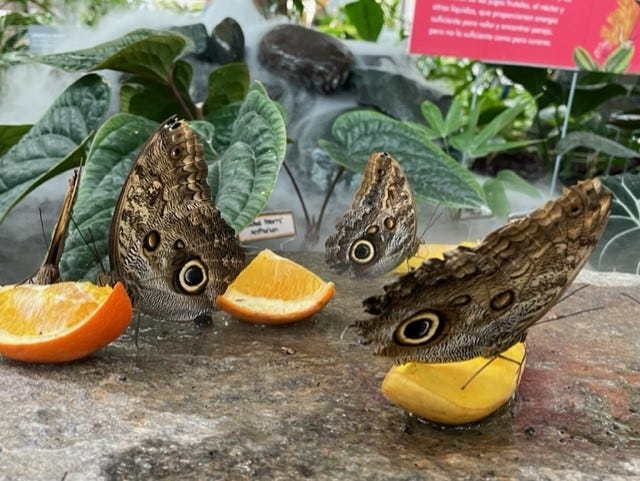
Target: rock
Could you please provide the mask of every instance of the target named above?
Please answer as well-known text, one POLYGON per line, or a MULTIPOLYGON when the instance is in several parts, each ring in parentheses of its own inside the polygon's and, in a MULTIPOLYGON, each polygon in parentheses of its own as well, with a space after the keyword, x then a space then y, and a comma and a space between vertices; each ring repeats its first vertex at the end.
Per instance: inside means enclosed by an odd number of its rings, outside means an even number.
POLYGON ((212 61, 217 62, 223 65, 230 63, 243 61, 245 53, 245 43, 244 34, 240 25, 233 18, 227 17, 213 28, 209 41, 207 52, 207 57, 212 61))
POLYGON ((327 93, 333 92, 343 85, 349 75, 353 61, 353 56, 350 50, 338 40, 328 35, 298 25, 289 24, 276 26, 264 35, 260 43, 258 55, 259 60, 266 68, 279 75, 285 77, 310 89, 318 90, 327 93))

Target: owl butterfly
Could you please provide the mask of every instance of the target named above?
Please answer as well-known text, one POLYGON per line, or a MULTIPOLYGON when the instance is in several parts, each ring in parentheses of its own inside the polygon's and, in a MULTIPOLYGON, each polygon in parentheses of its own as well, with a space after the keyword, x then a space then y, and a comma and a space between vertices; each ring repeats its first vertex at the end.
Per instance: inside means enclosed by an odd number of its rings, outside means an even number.
POLYGON ((372 343, 376 354, 392 357, 398 362, 415 361, 433 363, 461 361, 478 356, 495 357, 512 345, 525 339, 527 332, 560 298, 586 262, 606 224, 611 206, 611 194, 604 189, 598 178, 581 182, 565 190, 563 195, 525 217, 507 224, 491 233, 475 248, 460 247, 445 254, 444 260, 428 259, 415 271, 407 274, 385 288, 384 294, 366 299, 363 303, 366 312, 377 316, 355 323, 362 335, 372 343))
POLYGON ((362 181, 350 207, 336 225, 336 233, 327 239, 325 245, 326 262, 333 270, 351 277, 374 277, 390 271, 417 251, 418 243, 416 235, 417 225, 415 203, 413 194, 407 179, 398 163, 390 154, 384 153, 372 153, 367 163, 362 181))
POLYGON ((244 253, 233 230, 222 218, 212 200, 207 178, 207 168, 202 149, 190 127, 174 116, 163 123, 148 139, 135 160, 123 187, 115 209, 109 236, 109 255, 113 280, 121 280, 126 287, 137 311, 159 317, 177 319, 195 319, 214 310, 216 295, 221 294, 243 267, 244 253))
POLYGON ((75 171, 69 181, 69 185, 63 201, 57 221, 53 231, 48 250, 42 265, 36 273, 29 279, 25 282, 38 285, 52 284, 60 280, 59 264, 62 254, 69 227, 71 217, 71 213, 76 196, 78 188, 80 177, 79 171, 75 171))

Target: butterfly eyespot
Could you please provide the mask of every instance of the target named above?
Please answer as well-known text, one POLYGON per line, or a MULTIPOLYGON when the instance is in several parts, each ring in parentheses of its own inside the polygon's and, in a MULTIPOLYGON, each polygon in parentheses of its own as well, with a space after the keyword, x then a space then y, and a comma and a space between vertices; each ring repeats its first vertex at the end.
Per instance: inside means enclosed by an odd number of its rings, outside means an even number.
POLYGON ((359 264, 365 264, 370 262, 375 256, 375 249, 372 243, 366 240, 360 239, 352 244, 349 254, 350 260, 359 264))
POLYGON ((181 291, 187 294, 197 294, 201 292, 207 284, 208 278, 206 268, 200 259, 192 259, 187 261, 177 273, 177 285, 181 291))
POLYGON ((155 230, 148 233, 144 238, 143 242, 143 246, 144 250, 151 252, 155 251, 158 247, 160 243, 160 233, 155 230))
POLYGON ((436 340, 440 338, 444 332, 445 328, 445 324, 438 314, 432 311, 427 311, 415 314, 402 322, 395 331, 394 336, 395 342, 401 345, 412 346, 420 346, 436 340))
POLYGON ((389 230, 393 230, 395 228, 396 224, 395 218, 393 217, 388 217, 384 219, 384 223, 385 227, 389 230))
POLYGON ((174 247, 176 250, 180 250, 185 248, 185 244, 184 243, 181 239, 177 239, 174 243, 174 247))
POLYGON ((582 209, 580 206, 574 205, 570 208, 568 215, 571 217, 577 217, 581 215, 582 213, 582 209))
POLYGON ((384 169, 377 169, 377 171, 376 171, 379 177, 384 177, 386 173, 384 169))
POLYGON ((515 297, 515 293, 511 290, 507 290, 500 292, 491 298, 490 305, 493 310, 497 311, 502 310, 507 308, 513 304, 515 297))
POLYGON ((175 159, 181 158, 180 157, 182 153, 182 149, 180 147, 176 146, 177 147, 173 147, 170 151, 170 156, 175 159))
POLYGON ((366 233, 370 235, 374 235, 378 233, 379 231, 379 227, 376 225, 371 225, 366 229, 366 233))

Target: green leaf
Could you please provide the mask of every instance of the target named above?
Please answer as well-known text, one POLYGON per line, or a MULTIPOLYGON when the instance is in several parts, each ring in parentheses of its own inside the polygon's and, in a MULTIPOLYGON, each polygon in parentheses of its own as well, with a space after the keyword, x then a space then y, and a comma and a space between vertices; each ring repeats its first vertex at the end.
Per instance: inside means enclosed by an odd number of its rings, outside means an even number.
POLYGON ((381 6, 374 0, 358 0, 344 5, 343 10, 349 21, 356 29, 359 37, 364 40, 371 41, 376 41, 381 31, 384 21, 384 14, 381 6))
POLYGON ((133 77, 121 85, 120 92, 120 105, 122 111, 141 116, 160 122, 174 114, 178 113, 183 117, 195 118, 196 108, 189 95, 189 88, 192 76, 192 68, 189 63, 180 60, 175 63, 172 78, 177 91, 189 111, 185 113, 185 108, 169 85, 163 82, 142 77, 133 77))
MULTIPOLYGON (((489 143, 495 140, 499 133, 512 124, 515 119, 524 111, 527 105, 525 102, 520 102, 496 116, 485 126, 477 134, 472 136, 464 151, 470 159, 480 157, 490 152, 495 151, 495 144, 490 149, 486 148, 489 143)), ((523 141, 526 143, 514 143, 511 148, 518 147, 524 145, 529 145, 532 141, 523 141)), ((498 150, 505 150, 508 148, 504 147, 498 150)), ((453 139, 450 143, 454 144, 453 139)))
POLYGON ((72 72, 109 69, 128 73, 142 77, 164 82, 168 82, 175 61, 181 56, 194 50, 193 42, 177 32, 159 31, 147 29, 138 29, 119 38, 87 49, 35 57, 36 61, 54 66, 72 72))
POLYGON ((218 152, 223 152, 232 144, 233 127, 234 121, 238 116, 242 103, 240 102, 236 102, 225 106, 208 115, 206 119, 208 122, 214 126, 214 135, 211 141, 214 149, 218 152))
POLYGON ((574 98, 571 111, 571 116, 575 118, 587 113, 591 112, 596 109, 602 104, 618 96, 623 96, 627 94, 626 88, 619 84, 610 81, 595 85, 580 85, 575 89, 574 98))
POLYGON ((557 142, 556 149, 558 154, 563 155, 572 150, 578 147, 584 147, 607 154, 612 156, 626 158, 633 158, 638 156, 638 152, 632 150, 617 142, 590 132, 571 132, 557 142))
POLYGON ((607 225, 590 259, 591 263, 600 270, 629 272, 640 275, 640 251, 638 247, 640 243, 640 176, 627 173, 621 175, 602 177, 602 182, 613 194, 612 208, 607 225))
POLYGON ((483 191, 474 176, 416 129, 385 115, 376 112, 359 110, 342 114, 333 122, 332 133, 338 144, 322 141, 321 145, 334 161, 355 172, 362 173, 369 157, 372 152, 387 151, 400 162, 405 173, 409 179, 416 196, 422 200, 438 203, 451 207, 477 207, 485 204, 483 191))
POLYGON ((60 265, 63 278, 72 280, 86 279, 94 281, 104 266, 108 273, 108 236, 113 212, 122 187, 140 148, 157 127, 155 122, 133 115, 122 113, 109 118, 97 132, 82 174, 76 201, 73 212, 74 225, 69 231, 60 265))
POLYGON ((446 136, 450 136, 460 129, 466 124, 467 120, 463 110, 463 103, 462 96, 460 95, 454 97, 451 103, 445 119, 444 131, 446 136))
POLYGON ((220 160, 219 185, 217 190, 216 203, 223 217, 237 232, 250 224, 269 199, 277 178, 278 173, 284 159, 286 144, 286 135, 284 121, 278 108, 269 98, 261 84, 254 82, 239 110, 238 116, 233 125, 232 144, 222 155, 220 160))
POLYGON ((107 84, 98 75, 92 74, 81 78, 65 90, 53 103, 43 116, 0 160, 0 223, 17 203, 35 187, 55 175, 78 164, 83 153, 83 146, 92 132, 97 128, 109 105, 110 90, 107 84))
POLYGON ((427 123, 429 128, 436 133, 437 133, 438 137, 445 137, 447 134, 444 119, 440 110, 437 105, 432 102, 428 100, 424 100, 421 105, 421 112, 427 123))
POLYGON ((504 185, 516 191, 534 198, 540 198, 540 193, 538 189, 515 172, 515 171, 508 169, 504 169, 497 172, 496 179, 498 180, 504 185))
POLYGON ((250 79, 247 65, 243 63, 233 63, 222 66, 215 70, 209 75, 208 84, 208 94, 203 106, 203 115, 208 121, 210 116, 223 107, 236 102, 241 102, 245 97, 247 93, 250 79))
POLYGON ((0 125, 0 156, 4 155, 7 151, 23 137, 32 127, 32 125, 25 124, 27 125, 0 125))
POLYGON ((494 216, 505 221, 508 217, 510 209, 504 186, 499 180, 491 178, 484 182, 483 187, 487 204, 494 216))

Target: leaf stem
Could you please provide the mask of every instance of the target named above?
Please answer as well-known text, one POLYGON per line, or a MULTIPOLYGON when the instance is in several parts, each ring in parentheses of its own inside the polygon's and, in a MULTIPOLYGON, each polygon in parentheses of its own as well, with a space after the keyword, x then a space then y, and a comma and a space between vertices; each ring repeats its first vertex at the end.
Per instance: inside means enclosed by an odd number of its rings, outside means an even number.
POLYGON ((181 95, 174 82, 173 77, 173 71, 168 80, 168 85, 172 92, 174 96, 180 104, 184 111, 186 117, 190 120, 194 120, 193 115, 185 101, 181 95))
POLYGON ((307 230, 309 230, 312 224, 312 221, 310 217, 303 197, 295 179, 290 169, 284 160, 282 164, 286 173, 290 179, 297 196, 300 202, 303 212, 305 219, 307 230))

